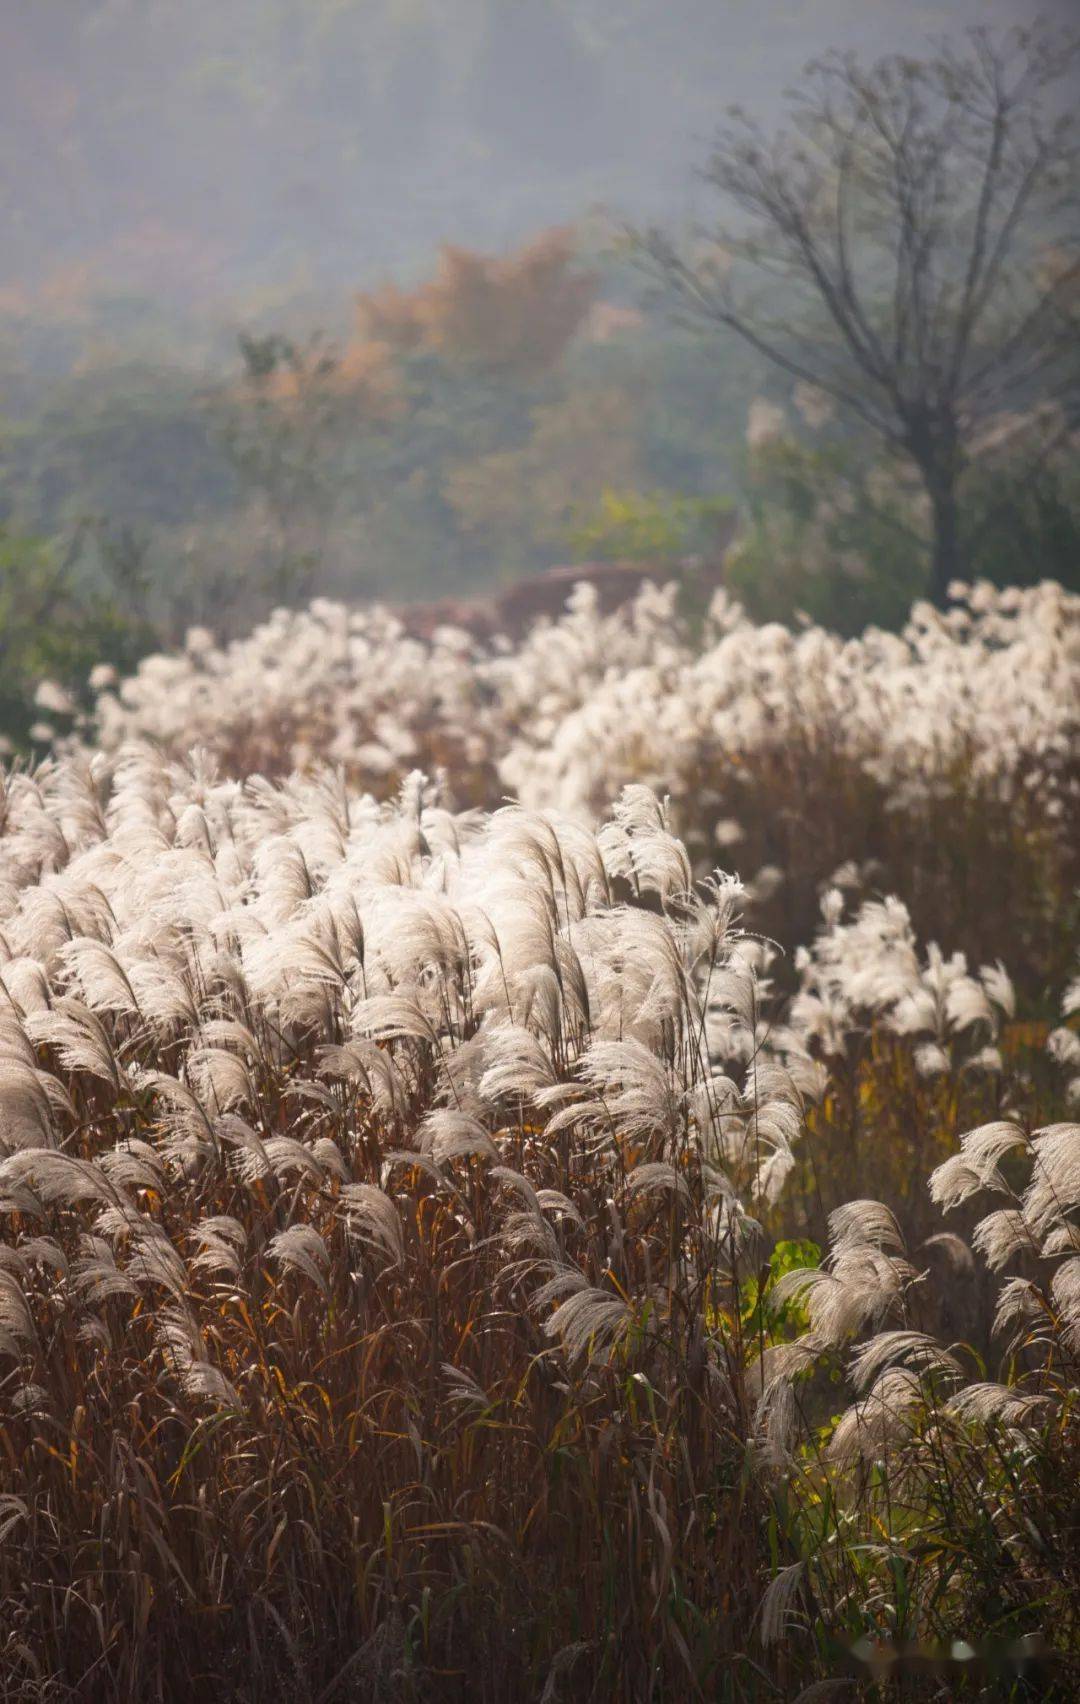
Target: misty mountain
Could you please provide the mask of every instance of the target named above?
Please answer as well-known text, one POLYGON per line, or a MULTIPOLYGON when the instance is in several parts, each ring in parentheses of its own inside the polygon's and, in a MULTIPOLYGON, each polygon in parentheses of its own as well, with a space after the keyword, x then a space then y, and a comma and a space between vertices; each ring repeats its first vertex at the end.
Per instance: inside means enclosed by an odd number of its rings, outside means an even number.
MULTIPOLYGON (((501 248, 535 228, 603 204, 635 215, 691 216, 700 196, 691 173, 724 106, 736 99, 769 117, 806 58, 831 46, 921 51, 929 35, 976 21, 1020 22, 1038 7, 1032 0, 760 0, 334 0, 0 0, 3 40, 0 56, 0 306, 28 309, 104 291, 134 291, 178 304, 273 292, 332 290, 422 268, 440 239, 501 248)), ((1052 0, 1065 17, 1074 0, 1052 0)))

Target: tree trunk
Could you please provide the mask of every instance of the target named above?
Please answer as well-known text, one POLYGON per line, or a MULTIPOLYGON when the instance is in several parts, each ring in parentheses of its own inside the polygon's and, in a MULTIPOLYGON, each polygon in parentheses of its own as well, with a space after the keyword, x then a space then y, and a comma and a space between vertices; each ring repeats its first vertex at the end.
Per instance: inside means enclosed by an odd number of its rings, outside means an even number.
POLYGON ((931 503, 932 529, 932 554, 929 592, 933 603, 939 608, 944 608, 948 601, 948 590, 951 583, 961 576, 961 559, 958 528, 958 511, 955 482, 947 476, 941 477, 939 473, 936 477, 927 476, 926 481, 931 503))

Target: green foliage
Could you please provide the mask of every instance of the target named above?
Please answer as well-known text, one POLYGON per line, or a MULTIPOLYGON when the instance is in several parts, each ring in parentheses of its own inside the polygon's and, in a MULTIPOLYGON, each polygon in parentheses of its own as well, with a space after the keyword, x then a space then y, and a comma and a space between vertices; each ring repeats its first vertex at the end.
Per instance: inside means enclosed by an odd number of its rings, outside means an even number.
POLYGON ((896 629, 905 620, 913 600, 925 591, 928 564, 909 476, 900 464, 868 463, 848 438, 805 440, 785 432, 747 451, 744 486, 748 526, 730 571, 730 585, 756 618, 789 621, 800 610, 812 619, 851 635, 870 624, 896 629))
MULTIPOLYGON (((926 505, 912 467, 901 458, 869 455, 865 442, 844 431, 804 432, 786 424, 747 450, 740 479, 747 526, 729 568, 729 585, 757 619, 789 621, 799 613, 849 635, 871 624, 894 630, 903 623, 914 600, 927 594, 929 557, 926 505)), ((974 456, 960 484, 960 521, 965 577, 1004 586, 1055 578, 1071 589, 1080 586, 1080 482, 1075 455, 1066 436, 1053 454, 1039 455, 1028 442, 992 456, 974 456)))
POLYGON ((1058 580, 1071 590, 1080 590, 1080 461, 1073 447, 1065 443, 1061 453, 1037 460, 1036 466, 990 466, 974 469, 965 486, 964 520, 973 577, 985 578, 999 586, 1032 584, 1046 578, 1058 580))
POLYGON ((576 556, 585 560, 674 560, 694 554, 707 555, 717 534, 729 524, 735 507, 730 498, 710 499, 685 496, 661 490, 647 492, 603 490, 597 508, 570 532, 570 545, 576 556))
POLYGON ((772 1250, 767 1265, 760 1274, 747 1278, 740 1289, 740 1317, 743 1335, 748 1340, 780 1341, 803 1333, 808 1327, 808 1316, 804 1300, 800 1298, 777 1304, 771 1294, 778 1279, 788 1272, 820 1266, 822 1251, 818 1244, 807 1238, 778 1239, 772 1250))
POLYGON ((235 504, 237 483, 216 439, 215 420, 202 388, 181 368, 130 360, 99 364, 88 372, 71 374, 39 394, 37 406, 18 421, 0 421, 0 510, 27 531, 53 535, 89 516, 107 517, 113 524, 147 526, 192 525, 235 504))
POLYGON ((50 680, 71 696, 76 709, 85 698, 86 679, 95 665, 107 662, 127 670, 158 638, 146 620, 131 611, 138 557, 128 537, 89 540, 100 559, 96 567, 106 583, 94 586, 76 547, 61 555, 47 543, 0 529, 0 736, 19 750, 34 744, 31 731, 43 718, 33 702, 40 683, 50 680))

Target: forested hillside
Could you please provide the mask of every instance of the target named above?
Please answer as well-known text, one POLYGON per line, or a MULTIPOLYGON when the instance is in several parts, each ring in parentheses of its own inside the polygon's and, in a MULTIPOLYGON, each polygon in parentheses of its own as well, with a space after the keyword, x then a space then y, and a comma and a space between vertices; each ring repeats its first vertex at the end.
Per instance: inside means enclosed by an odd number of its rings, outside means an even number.
MULTIPOLYGON (((816 0, 784 14, 782 28, 763 30, 761 9, 697 0, 372 0, 231 0, 227 7, 210 0, 7 0, 0 80, 0 203, 6 223, 0 287, 24 303, 44 281, 58 295, 84 288, 147 290, 180 303, 235 294, 369 283, 382 271, 421 268, 440 239, 497 248, 602 201, 634 213, 694 205, 686 179, 725 102, 739 100, 767 115, 821 41, 844 41, 864 51, 918 48, 939 24, 933 5, 871 0, 816 0)), ((950 22, 1013 21, 1037 9, 1026 0, 952 0, 950 22)))

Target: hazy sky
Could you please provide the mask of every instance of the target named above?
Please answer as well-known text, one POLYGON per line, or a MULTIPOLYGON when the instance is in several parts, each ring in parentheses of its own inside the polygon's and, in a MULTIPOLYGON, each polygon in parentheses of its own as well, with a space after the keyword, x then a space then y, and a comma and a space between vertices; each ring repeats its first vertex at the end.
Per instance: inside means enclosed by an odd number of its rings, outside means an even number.
POLYGON ((979 21, 1006 26, 1048 11, 1061 21, 1080 14, 1080 0, 757 0, 0 0, 0 212, 0 301, 30 305, 91 293, 135 292, 207 305, 246 293, 340 288, 422 268, 440 239, 500 248, 543 224, 578 216, 597 203, 635 215, 660 210, 677 220, 700 205, 692 172, 724 107, 734 100, 770 116, 807 57, 830 47, 921 52, 929 37, 979 21))

